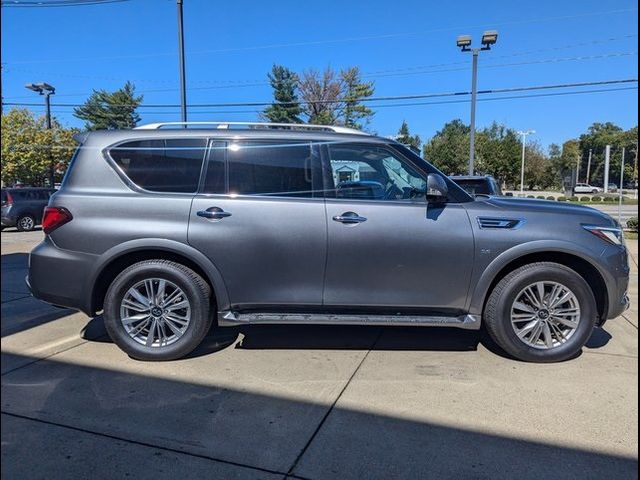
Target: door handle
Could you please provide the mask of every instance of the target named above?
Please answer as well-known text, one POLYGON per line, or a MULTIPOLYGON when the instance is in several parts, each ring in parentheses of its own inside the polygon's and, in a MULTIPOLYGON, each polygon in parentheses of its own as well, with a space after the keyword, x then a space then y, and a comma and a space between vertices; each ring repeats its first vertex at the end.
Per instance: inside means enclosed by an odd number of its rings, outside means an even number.
POLYGON ((341 215, 337 215, 332 217, 334 221, 346 224, 354 224, 361 223, 367 220, 367 218, 358 215, 357 213, 348 211, 350 212, 345 212, 341 215))
POLYGON ((218 207, 211 207, 205 210, 197 211, 197 215, 204 218, 215 220, 219 220, 228 217, 229 217, 233 214, 225 211, 218 207))

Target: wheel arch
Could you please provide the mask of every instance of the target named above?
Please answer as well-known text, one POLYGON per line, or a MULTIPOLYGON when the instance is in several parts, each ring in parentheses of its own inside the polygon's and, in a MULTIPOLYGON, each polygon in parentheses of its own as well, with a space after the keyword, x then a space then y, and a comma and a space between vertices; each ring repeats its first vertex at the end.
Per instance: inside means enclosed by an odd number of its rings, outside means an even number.
POLYGON ((470 313, 483 314, 487 300, 496 284, 509 273, 524 265, 539 262, 552 262, 564 265, 573 270, 585 279, 592 291, 597 305, 599 323, 605 318, 608 311, 609 299, 607 285, 604 272, 597 267, 595 263, 586 252, 576 249, 575 245, 568 246, 548 244, 544 246, 540 245, 533 246, 524 244, 502 253, 487 267, 478 281, 471 297, 469 308, 470 313))
POLYGON ((88 310, 92 315, 102 309, 107 289, 115 277, 125 268, 140 261, 152 259, 160 259, 173 261, 184 265, 193 270, 205 279, 212 289, 212 298, 219 309, 227 308, 229 301, 227 290, 220 272, 210 260, 200 252, 192 247, 182 243, 164 239, 146 240, 136 240, 120 245, 109 250, 100 256, 101 261, 95 266, 84 297, 88 299, 88 310))

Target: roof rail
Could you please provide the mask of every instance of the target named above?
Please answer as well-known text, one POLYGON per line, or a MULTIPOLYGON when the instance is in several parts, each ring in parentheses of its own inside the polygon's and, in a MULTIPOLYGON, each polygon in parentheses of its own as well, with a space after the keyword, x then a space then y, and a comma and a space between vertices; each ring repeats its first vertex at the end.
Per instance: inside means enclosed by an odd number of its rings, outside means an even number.
POLYGON ((155 130, 167 127, 210 126, 215 126, 216 129, 231 129, 239 127, 246 127, 250 129, 278 129, 301 130, 312 130, 328 131, 337 133, 369 135, 361 130, 340 126, 304 124, 277 123, 255 122, 219 122, 211 121, 201 122, 167 122, 147 124, 133 128, 139 130, 155 130))

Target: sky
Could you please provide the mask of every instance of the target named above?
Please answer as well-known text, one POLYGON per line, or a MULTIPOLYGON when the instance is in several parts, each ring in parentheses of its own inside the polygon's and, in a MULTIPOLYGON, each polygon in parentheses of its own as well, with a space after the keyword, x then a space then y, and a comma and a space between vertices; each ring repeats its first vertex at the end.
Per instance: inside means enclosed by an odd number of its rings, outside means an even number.
MULTIPOLYGON (((298 72, 308 69, 360 67, 366 80, 375 80, 375 97, 470 91, 472 55, 460 52, 455 43, 457 35, 471 34, 477 46, 484 30, 499 30, 498 44, 479 55, 478 90, 484 90, 638 78, 638 3, 628 0, 449 1, 327 0, 312 2, 283 0, 245 1, 184 0, 184 22, 188 105, 271 101, 272 93, 266 75, 274 63, 284 65, 298 72)), ((51 111, 64 125, 81 127, 84 123, 72 116, 72 107, 59 104, 82 104, 94 89, 115 90, 130 79, 145 97, 140 111, 143 123, 179 120, 178 58, 175 0, 130 0, 98 5, 67 7, 10 7, 2 0, 2 93, 5 103, 43 103, 43 99, 23 87, 27 83, 44 81, 56 87, 51 111), (170 104, 161 108, 143 107, 147 104, 170 104)), ((611 121, 626 129, 638 124, 638 83, 478 96, 477 119, 478 129, 496 121, 518 130, 535 129, 534 139, 544 147, 580 136, 592 123, 611 121), (605 89, 610 91, 582 94, 531 96, 605 89), (518 95, 529 95, 525 98, 504 98, 518 95)), ((467 97, 371 103, 377 108, 369 129, 385 136, 395 134, 403 120, 425 141, 434 135, 448 121, 458 118, 469 123, 470 105, 467 97)), ((257 121, 257 107, 189 107, 189 121, 257 121)), ((39 114, 45 112, 42 106, 29 107, 39 114)))

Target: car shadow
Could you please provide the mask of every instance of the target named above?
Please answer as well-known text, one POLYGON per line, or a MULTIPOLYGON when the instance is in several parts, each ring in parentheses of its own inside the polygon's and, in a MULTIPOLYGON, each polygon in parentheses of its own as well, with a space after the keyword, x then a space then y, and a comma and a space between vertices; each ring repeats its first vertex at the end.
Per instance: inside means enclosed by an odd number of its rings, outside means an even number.
MULTIPOLYGON (((492 353, 507 359, 516 360, 493 341, 484 329, 477 331, 443 327, 356 326, 346 325, 251 325, 232 327, 218 327, 214 325, 198 347, 184 358, 187 359, 210 355, 230 347, 242 350, 357 350, 389 351, 435 351, 468 352, 476 351, 480 344, 492 353)), ((94 342, 112 343, 106 332, 102 315, 93 318, 81 332, 81 338, 94 342)), ((605 346, 613 336, 601 328, 596 328, 585 347, 591 349, 597 349, 605 346)), ((579 357, 583 352, 579 352, 574 358, 579 357)))

